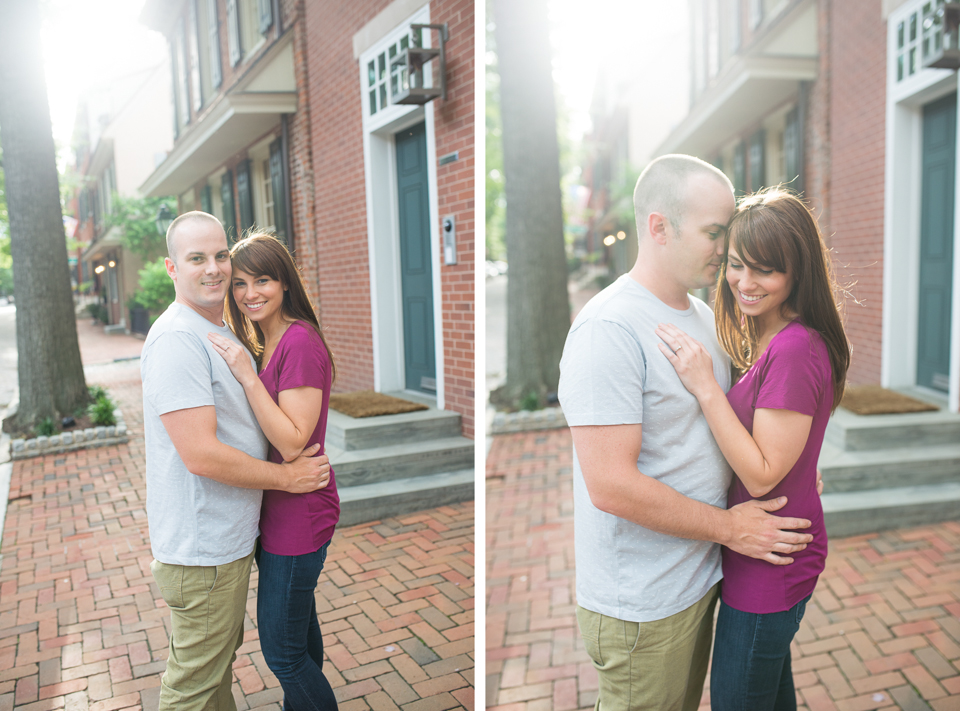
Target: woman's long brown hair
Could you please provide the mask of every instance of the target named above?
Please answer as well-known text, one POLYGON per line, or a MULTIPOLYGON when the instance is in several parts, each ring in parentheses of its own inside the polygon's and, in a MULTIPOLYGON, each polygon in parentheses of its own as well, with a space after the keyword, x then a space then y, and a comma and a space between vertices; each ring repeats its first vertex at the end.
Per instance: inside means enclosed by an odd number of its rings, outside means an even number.
MULTIPOLYGON (((319 321, 303 282, 299 269, 284 244, 272 235, 260 231, 249 234, 234 245, 230 252, 230 256, 233 269, 243 271, 256 277, 265 276, 280 282, 285 288, 281 310, 283 318, 307 322, 314 328, 326 349, 331 365, 332 381, 336 379, 336 366, 333 353, 326 341, 319 321)), ((258 365, 262 364, 264 345, 264 335, 258 324, 242 313, 234 297, 232 286, 228 291, 225 319, 228 325, 246 347, 253 353, 258 365)))
MULTIPOLYGON (((804 325, 820 334, 826 344, 831 362, 834 391, 832 410, 838 406, 842 398, 851 358, 850 347, 844 331, 838 305, 834 300, 836 292, 829 253, 813 216, 798 198, 782 188, 769 188, 742 199, 727 231, 727 255, 731 244, 745 264, 754 270, 759 267, 792 274, 793 282, 791 293, 781 306, 781 313, 795 312, 804 325)), ((754 317, 744 315, 726 279, 727 259, 726 253, 718 277, 715 311, 717 336, 736 367, 743 372, 757 360, 760 334, 754 317)))

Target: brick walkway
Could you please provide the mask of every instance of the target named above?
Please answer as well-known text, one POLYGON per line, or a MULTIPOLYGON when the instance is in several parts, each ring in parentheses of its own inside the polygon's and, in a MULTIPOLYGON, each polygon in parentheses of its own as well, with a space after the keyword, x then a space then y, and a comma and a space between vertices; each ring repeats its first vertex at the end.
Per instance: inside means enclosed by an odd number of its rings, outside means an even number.
MULTIPOLYGON (((800 707, 810 711, 888 709, 947 711, 960 708, 960 523, 950 523, 831 541, 828 562, 793 646, 795 679, 800 707)), ((496 436, 487 459, 487 704, 503 711, 561 711, 592 707, 597 693, 597 676, 582 646, 576 626, 574 578, 571 443, 568 429, 496 436)), ((700 709, 710 708, 707 690, 700 709)))
MULTIPOLYGON (((0 574, 0 711, 63 709, 70 711, 155 710, 168 646, 169 616, 149 571, 150 556, 144 500, 142 417, 138 361, 87 367, 87 382, 105 384, 120 403, 132 432, 131 444, 21 461, 14 466, 2 547, 0 574)), ((318 585, 317 600, 329 663, 323 667, 337 693, 341 711, 387 710, 434 711, 474 706, 473 567, 473 506, 471 502, 337 531, 318 585)), ((248 596, 245 640, 234 666, 234 693, 239 709, 280 710, 282 691, 260 654, 256 618, 256 569, 248 596)), ((136 348, 133 338, 82 332, 81 348, 88 362, 111 360, 136 348)))

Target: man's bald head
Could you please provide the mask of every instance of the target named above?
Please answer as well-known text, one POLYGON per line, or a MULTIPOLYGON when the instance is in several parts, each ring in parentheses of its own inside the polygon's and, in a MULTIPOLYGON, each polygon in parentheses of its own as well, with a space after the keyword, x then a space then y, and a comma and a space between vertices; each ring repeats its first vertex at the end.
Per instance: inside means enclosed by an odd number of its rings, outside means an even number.
POLYGON ((178 238, 179 234, 186 225, 197 222, 205 222, 215 224, 221 231, 223 230, 222 223, 214 216, 208 213, 200 211, 190 211, 179 216, 171 223, 166 233, 166 245, 169 257, 174 264, 177 264, 178 238))
POLYGON ((669 154, 655 159, 642 172, 637 182, 634 193, 634 204, 638 233, 641 238, 646 232, 646 220, 648 215, 654 212, 662 214, 668 220, 675 231, 679 231, 690 200, 696 197, 688 195, 688 182, 693 175, 702 175, 711 177, 727 186, 732 194, 733 188, 732 184, 725 174, 714 166, 693 156, 678 154, 669 154))

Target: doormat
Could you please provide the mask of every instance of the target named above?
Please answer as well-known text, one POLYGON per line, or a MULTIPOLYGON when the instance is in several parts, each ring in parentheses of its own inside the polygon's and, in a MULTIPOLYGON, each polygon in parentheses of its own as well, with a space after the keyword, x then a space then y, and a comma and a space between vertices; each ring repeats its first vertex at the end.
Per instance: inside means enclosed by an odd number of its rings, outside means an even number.
POLYGON ((368 390, 330 395, 329 407, 353 418, 360 418, 410 412, 429 409, 428 406, 368 390))
POLYGON ((941 409, 935 405, 884 388, 878 385, 846 387, 840 406, 860 415, 909 413, 916 412, 935 411, 941 409))

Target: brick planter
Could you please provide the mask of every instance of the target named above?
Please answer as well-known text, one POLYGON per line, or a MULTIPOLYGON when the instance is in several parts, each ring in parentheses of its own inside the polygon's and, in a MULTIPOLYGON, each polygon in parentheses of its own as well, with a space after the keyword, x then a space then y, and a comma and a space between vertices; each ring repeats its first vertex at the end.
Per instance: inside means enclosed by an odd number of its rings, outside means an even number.
POLYGON ((52 453, 60 453, 83 449, 128 443, 128 431, 121 410, 115 409, 113 413, 117 423, 115 426, 101 426, 61 433, 50 437, 44 436, 28 439, 14 439, 11 443, 11 459, 16 460, 25 459, 52 453))

